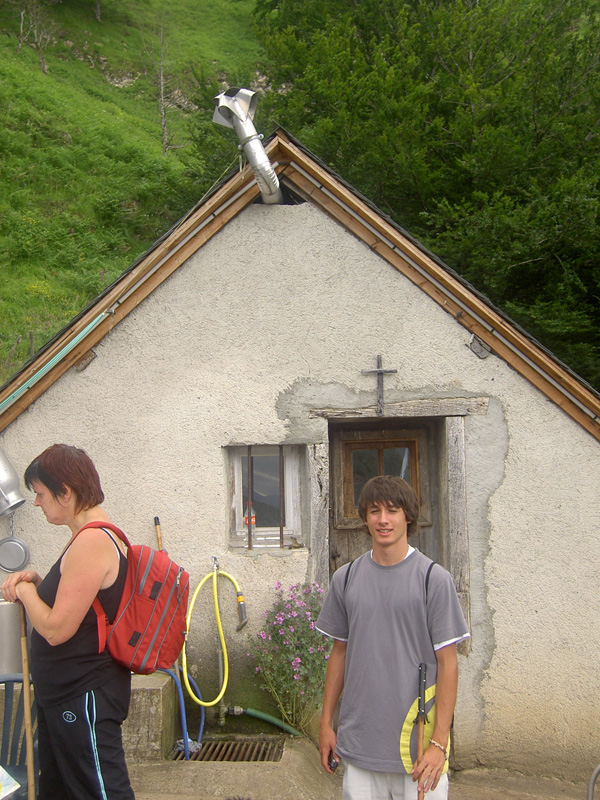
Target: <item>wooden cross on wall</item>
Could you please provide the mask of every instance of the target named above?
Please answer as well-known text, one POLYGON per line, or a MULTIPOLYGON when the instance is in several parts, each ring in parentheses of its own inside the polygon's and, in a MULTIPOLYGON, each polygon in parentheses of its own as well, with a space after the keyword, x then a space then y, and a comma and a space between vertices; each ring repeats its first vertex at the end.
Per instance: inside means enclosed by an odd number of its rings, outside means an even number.
POLYGON ((384 412, 384 389, 383 378, 384 374, 393 374, 397 373, 397 369, 382 369, 382 355, 377 355, 377 368, 373 370, 362 370, 361 373, 365 375, 370 374, 377 374, 377 416, 383 416, 384 412))

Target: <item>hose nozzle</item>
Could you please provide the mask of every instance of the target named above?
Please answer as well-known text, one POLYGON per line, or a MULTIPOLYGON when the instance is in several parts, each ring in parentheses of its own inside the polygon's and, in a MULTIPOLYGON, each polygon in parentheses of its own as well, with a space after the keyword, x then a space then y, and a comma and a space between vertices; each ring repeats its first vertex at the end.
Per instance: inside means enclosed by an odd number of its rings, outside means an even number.
POLYGON ((236 628, 236 631, 240 631, 247 623, 247 618, 244 595, 240 592, 237 592, 238 612, 239 623, 236 628))

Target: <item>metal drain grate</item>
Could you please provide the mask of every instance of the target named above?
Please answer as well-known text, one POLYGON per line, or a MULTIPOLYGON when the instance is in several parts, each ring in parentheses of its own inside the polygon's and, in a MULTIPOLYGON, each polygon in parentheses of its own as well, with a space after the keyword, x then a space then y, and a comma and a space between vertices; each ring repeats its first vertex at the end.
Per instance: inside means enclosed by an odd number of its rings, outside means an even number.
MULTIPOLYGON (((200 749, 190 753, 190 761, 215 762, 276 762, 280 761, 283 753, 284 739, 267 740, 242 740, 226 741, 222 740, 212 741, 203 741, 200 749)), ((185 760, 182 751, 175 754, 174 760, 185 760)))

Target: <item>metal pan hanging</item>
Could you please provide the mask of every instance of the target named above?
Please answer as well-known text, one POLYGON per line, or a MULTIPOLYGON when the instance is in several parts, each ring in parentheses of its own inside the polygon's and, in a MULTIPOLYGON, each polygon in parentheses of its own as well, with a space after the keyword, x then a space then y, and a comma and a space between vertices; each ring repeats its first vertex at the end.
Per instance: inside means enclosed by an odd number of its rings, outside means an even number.
POLYGON ((25 568, 29 562, 30 554, 28 547, 23 541, 12 536, 0 540, 0 569, 9 572, 16 572, 25 568))
POLYGON ((0 540, 0 569, 9 572, 16 572, 25 568, 29 562, 30 556, 29 550, 26 544, 21 540, 15 537, 13 533, 14 527, 14 511, 10 519, 10 535, 0 540))
POLYGON ((21 570, 28 564, 30 556, 29 551, 25 543, 13 536, 14 520, 14 513, 25 501, 20 492, 18 476, 14 468, 4 453, 0 450, 0 517, 10 516, 10 535, 0 541, 0 568, 8 572, 15 572, 21 570))

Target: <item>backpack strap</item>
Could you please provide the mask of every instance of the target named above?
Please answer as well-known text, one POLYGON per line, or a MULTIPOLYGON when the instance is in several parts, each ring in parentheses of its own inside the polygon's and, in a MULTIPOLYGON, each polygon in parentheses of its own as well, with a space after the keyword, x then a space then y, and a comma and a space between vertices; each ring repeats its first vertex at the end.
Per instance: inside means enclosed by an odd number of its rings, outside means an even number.
POLYGON ((350 575, 350 571, 352 566, 354 562, 354 560, 352 560, 352 561, 348 563, 348 567, 345 574, 343 590, 344 595, 345 595, 350 575))
MULTIPOLYGON (((103 608, 97 596, 92 603, 92 605, 97 617, 98 643, 99 641, 98 653, 102 653, 106 647, 107 629, 107 618, 103 608)), ((110 537, 109 530, 116 534, 119 539, 126 545, 128 552, 132 549, 124 532, 115 525, 111 523, 103 521, 93 521, 83 526, 75 535, 74 540, 81 532, 87 528, 99 528, 104 530, 110 537)))
POLYGON ((92 606, 97 616, 98 646, 98 653, 102 653, 106 646, 107 617, 97 596, 93 601, 92 606))
MULTIPOLYGON (((431 561, 426 574, 425 581, 425 596, 427 600, 429 582, 430 576, 432 569, 436 562, 435 561, 431 561)), ((348 567, 346 571, 344 579, 343 592, 345 594, 349 580, 351 568, 355 560, 349 562, 348 567)))
POLYGON ((131 546, 125 534, 122 530, 112 523, 104 521, 93 521, 82 526, 73 539, 77 537, 82 531, 88 528, 96 528, 107 529, 115 533, 118 537, 126 546, 129 550, 131 546))
POLYGON ((428 592, 428 589, 430 576, 432 569, 436 562, 432 561, 429 566, 426 574, 425 583, 425 595, 427 601, 428 592))

